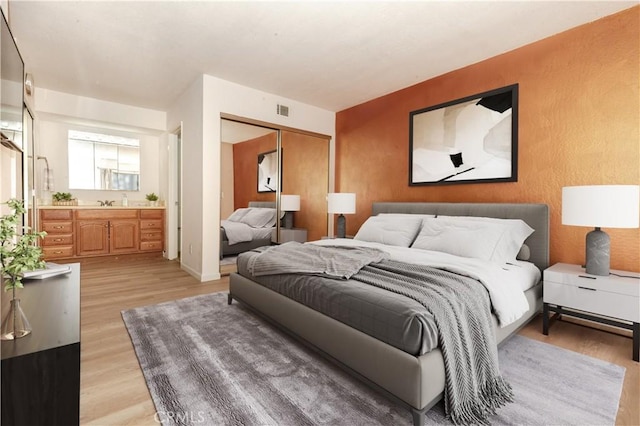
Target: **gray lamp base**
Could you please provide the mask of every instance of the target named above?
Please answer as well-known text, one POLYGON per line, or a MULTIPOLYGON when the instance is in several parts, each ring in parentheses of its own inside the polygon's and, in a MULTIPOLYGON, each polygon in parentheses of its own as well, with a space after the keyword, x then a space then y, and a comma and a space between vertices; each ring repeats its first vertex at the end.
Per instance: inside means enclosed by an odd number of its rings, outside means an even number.
POLYGON ((344 215, 340 214, 337 219, 337 237, 340 238, 345 238, 346 236, 346 220, 344 215))
POLYGON ((285 211, 284 222, 284 228, 289 229, 293 228, 293 212, 291 212, 287 211, 286 213, 285 211))
POLYGON ((589 232, 586 237, 586 273, 588 274, 602 276, 608 276, 610 272, 610 238, 607 233, 596 227, 593 231, 589 232))

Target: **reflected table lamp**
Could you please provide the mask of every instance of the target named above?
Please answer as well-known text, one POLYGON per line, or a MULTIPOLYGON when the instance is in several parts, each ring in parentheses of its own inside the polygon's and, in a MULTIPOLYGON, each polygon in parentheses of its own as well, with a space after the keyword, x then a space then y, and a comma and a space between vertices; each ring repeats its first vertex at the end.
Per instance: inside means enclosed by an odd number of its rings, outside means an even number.
POLYGON ((283 212, 285 212, 284 221, 284 228, 289 229, 293 229, 293 212, 300 210, 300 195, 288 195, 282 194, 280 200, 280 207, 283 212))
POLYGON ((328 213, 339 214, 337 221, 337 238, 345 238, 346 234, 346 220, 344 214, 354 214, 356 211, 356 193, 328 193, 328 213))
POLYGON ((562 225, 568 225, 594 227, 595 229, 586 235, 586 273, 601 276, 608 276, 610 272, 610 237, 600 228, 638 228, 640 224, 640 185, 592 185, 590 186, 574 186, 562 188, 562 225))

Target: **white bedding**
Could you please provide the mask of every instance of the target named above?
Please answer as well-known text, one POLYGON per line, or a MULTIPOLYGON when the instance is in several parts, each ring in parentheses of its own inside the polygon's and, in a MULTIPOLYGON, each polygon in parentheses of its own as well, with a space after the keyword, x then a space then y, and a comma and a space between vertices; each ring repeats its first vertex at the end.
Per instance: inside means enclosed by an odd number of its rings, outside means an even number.
POLYGON ((477 259, 456 256, 447 253, 394 246, 390 246, 378 243, 348 239, 326 239, 312 242, 319 245, 352 246, 374 247, 387 252, 392 260, 435 267, 443 269, 479 280, 488 290, 494 311, 501 327, 507 326, 515 321, 528 311, 529 305, 524 293, 525 290, 532 287, 539 282, 541 274, 537 267, 530 262, 518 261, 513 264, 499 264, 477 259))
POLYGON ((243 242, 251 241, 255 239, 267 239, 271 237, 271 234, 274 227, 257 227, 259 228, 252 227, 244 223, 226 220, 221 220, 221 225, 225 230, 225 231, 229 245, 231 245, 243 242))

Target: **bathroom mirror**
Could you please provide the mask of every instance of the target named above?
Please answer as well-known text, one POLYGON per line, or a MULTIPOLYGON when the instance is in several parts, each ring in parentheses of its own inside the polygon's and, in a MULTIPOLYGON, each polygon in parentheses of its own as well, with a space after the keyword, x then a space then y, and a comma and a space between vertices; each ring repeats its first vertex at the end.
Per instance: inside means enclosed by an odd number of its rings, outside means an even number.
POLYGON ((74 130, 68 130, 69 184, 69 189, 133 191, 139 191, 140 185, 140 140, 136 138, 119 136, 114 135, 74 130))

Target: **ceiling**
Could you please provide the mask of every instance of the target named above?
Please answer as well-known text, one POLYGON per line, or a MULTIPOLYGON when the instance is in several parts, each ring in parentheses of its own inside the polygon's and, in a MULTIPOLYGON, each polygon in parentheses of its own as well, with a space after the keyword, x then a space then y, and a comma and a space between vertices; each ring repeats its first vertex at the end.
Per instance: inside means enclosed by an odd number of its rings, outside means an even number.
POLYGON ((221 142, 233 144, 243 142, 276 132, 276 130, 255 125, 233 121, 225 119, 221 119, 221 142))
POLYGON ((520 1, 362 1, 340 2, 316 1, 285 2, 155 1, 9 1, 10 24, 29 73, 33 75, 36 86, 58 91, 159 110, 167 110, 184 90, 201 74, 209 74, 226 80, 333 111, 341 110, 619 11, 637 5, 639 1, 520 1))

